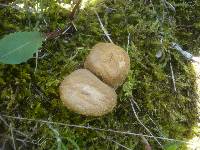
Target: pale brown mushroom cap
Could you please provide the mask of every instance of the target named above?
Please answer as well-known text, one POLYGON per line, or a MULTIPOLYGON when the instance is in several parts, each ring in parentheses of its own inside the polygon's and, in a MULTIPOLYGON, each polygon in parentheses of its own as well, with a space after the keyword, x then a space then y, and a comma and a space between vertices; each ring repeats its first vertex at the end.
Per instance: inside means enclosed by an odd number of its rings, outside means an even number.
POLYGON ((89 71, 86 69, 80 69, 73 72, 69 75, 65 77, 61 84, 59 88, 61 100, 67 108, 80 114, 86 115, 89 116, 101 116, 110 112, 111 112, 116 105, 117 101, 117 95, 114 90, 114 89, 105 84, 89 71))
POLYGON ((130 59, 128 55, 124 49, 114 44, 110 43, 98 43, 93 47, 84 64, 84 67, 89 70, 96 75, 102 79, 102 81, 111 86, 114 88, 116 88, 122 85, 128 74, 128 72, 130 68, 130 59))

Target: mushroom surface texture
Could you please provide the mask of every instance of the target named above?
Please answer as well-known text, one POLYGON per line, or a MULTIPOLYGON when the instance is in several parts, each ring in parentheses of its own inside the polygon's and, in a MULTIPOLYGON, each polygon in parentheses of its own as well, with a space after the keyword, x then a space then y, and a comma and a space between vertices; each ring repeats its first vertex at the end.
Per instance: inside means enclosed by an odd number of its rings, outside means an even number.
POLYGON ((123 84, 123 83, 127 76, 130 68, 130 59, 128 55, 124 49, 112 43, 97 43, 92 49, 89 55, 88 55, 84 64, 84 67, 89 70, 101 79, 102 79, 102 81, 116 89, 118 87, 123 84))
POLYGON ((80 114, 88 116, 101 116, 110 112, 111 112, 116 105, 117 103, 117 95, 115 92, 115 90, 104 83, 88 70, 86 69, 80 69, 73 72, 69 75, 65 77, 61 84, 59 88, 60 94, 61 99, 65 106, 69 109, 80 114))

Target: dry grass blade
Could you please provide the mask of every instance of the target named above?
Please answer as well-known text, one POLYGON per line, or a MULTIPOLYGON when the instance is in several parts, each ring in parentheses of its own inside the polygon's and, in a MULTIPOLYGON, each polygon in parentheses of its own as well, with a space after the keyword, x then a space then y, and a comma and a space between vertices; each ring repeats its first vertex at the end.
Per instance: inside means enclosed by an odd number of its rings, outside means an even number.
POLYGON ((170 67, 172 80, 175 93, 177 91, 176 86, 175 78, 173 68, 171 61, 171 56, 170 59, 170 67))
POLYGON ((131 149, 121 144, 109 137, 107 139, 112 142, 123 148, 127 150, 131 150, 131 149))
POLYGON ((137 120, 145 129, 155 140, 163 149, 163 147, 162 145, 158 140, 151 132, 142 122, 139 118, 136 112, 132 101, 130 99, 132 109, 137 120))
POLYGON ((15 138, 14 137, 12 125, 10 122, 10 129, 12 140, 13 145, 13 149, 16 150, 15 138))
POLYGON ((110 42, 113 43, 113 42, 110 37, 102 22, 97 12, 95 11, 94 11, 99 21, 101 27, 104 33, 110 42))

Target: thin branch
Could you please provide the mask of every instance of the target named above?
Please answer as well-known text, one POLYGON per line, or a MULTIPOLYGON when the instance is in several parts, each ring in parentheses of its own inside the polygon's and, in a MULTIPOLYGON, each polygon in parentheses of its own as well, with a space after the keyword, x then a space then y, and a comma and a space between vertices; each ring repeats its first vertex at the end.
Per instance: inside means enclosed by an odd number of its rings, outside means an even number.
POLYGON ((135 100, 134 100, 132 96, 131 100, 136 106, 139 111, 141 111, 140 107, 139 106, 135 100))
POLYGON ((170 67, 172 80, 175 93, 176 92, 177 92, 175 78, 173 68, 171 61, 171 56, 170 58, 170 67))
MULTIPOLYGON (((19 134, 27 138, 29 138, 29 135, 27 135, 24 133, 20 131, 15 129, 16 128, 12 128, 12 129, 14 132, 19 134)), ((10 128, 10 126, 1 115, 0 118, 0 119, 4 124, 5 125, 9 128, 10 128)))
POLYGON ((110 42, 110 43, 114 43, 113 42, 109 36, 109 35, 102 22, 97 12, 96 11, 95 9, 94 11, 99 21, 101 28, 106 36, 110 42))
POLYGON ((0 116, 0 120, 8 127, 9 127, 9 124, 6 122, 2 116, 0 116))
POLYGON ((158 137, 150 135, 146 135, 138 133, 134 133, 127 131, 120 131, 112 129, 107 129, 94 127, 88 126, 78 125, 68 124, 57 122, 48 121, 44 120, 36 119, 32 119, 20 117, 11 116, 2 114, 0 114, 2 116, 6 118, 8 118, 18 120, 29 121, 41 123, 50 124, 58 125, 63 126, 78 128, 87 129, 89 130, 100 131, 115 133, 126 135, 140 136, 144 136, 144 137, 160 139, 162 140, 173 141, 185 143, 191 144, 191 142, 189 142, 181 140, 171 139, 173 138, 158 137))
POLYGON ((121 144, 109 137, 107 138, 110 142, 111 141, 121 147, 127 150, 131 150, 131 149, 121 144))
POLYGON ((19 142, 25 143, 23 142, 30 143, 36 145, 38 145, 39 147, 40 144, 36 142, 35 143, 33 139, 32 141, 22 139, 16 138, 16 141, 21 141, 19 142))
POLYGON ((66 28, 61 34, 63 35, 72 27, 70 26, 66 28))
POLYGON ((128 32, 127 43, 127 53, 128 53, 130 42, 130 32, 128 32))
POLYGON ((36 53, 35 64, 34 75, 36 73, 38 65, 38 51, 36 53))
MULTIPOLYGON (((40 145, 37 143, 32 141, 36 141, 37 140, 33 140, 31 141, 18 138, 14 139, 17 141, 23 142, 21 143, 27 142, 25 143, 30 143, 36 145, 40 145)), ((5 139, 11 139, 12 141, 12 137, 3 135, 0 135, 0 137, 3 137, 5 139)))
POLYGON ((12 124, 10 122, 10 129, 12 140, 13 145, 13 149, 16 150, 16 146, 14 137, 13 132, 12 124))
POLYGON ((161 133, 161 132, 158 125, 156 124, 152 118, 148 115, 148 116, 151 121, 155 126, 157 131, 160 133, 161 133))
POLYGON ((132 109, 137 120, 145 129, 148 133, 149 131, 149 133, 162 148, 163 148, 163 147, 156 137, 152 134, 150 130, 145 126, 139 118, 136 112, 132 101, 130 99, 132 109))
POLYGON ((170 8, 175 14, 176 10, 175 8, 172 4, 165 0, 162 0, 163 4, 166 9, 170 8))
MULTIPOLYGON (((32 137, 35 132, 35 130, 36 130, 38 123, 36 123, 36 125, 33 128, 31 133, 32 133, 32 135, 29 135, 29 136, 27 135, 25 136, 25 139, 24 138, 22 142, 25 144, 26 144, 27 139, 29 139, 30 141, 32 141, 32 143, 35 143, 33 142, 32 137), (24 142, 23 141, 24 141, 24 142)), ((23 148, 23 145, 20 146, 18 149, 20 149, 23 148)), ((39 142, 38 142, 39 143, 39 142)), ((38 144, 39 145, 39 144, 38 144)))

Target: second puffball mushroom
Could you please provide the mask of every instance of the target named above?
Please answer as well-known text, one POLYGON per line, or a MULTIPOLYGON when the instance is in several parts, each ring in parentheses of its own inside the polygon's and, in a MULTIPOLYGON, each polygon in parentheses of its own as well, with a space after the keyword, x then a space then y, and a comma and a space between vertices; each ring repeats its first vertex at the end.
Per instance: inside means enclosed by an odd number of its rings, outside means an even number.
POLYGON ((101 116, 108 113, 109 112, 111 112, 116 105, 117 101, 117 95, 113 89, 104 83, 89 71, 85 69, 80 69, 73 72, 69 75, 65 77, 61 84, 59 88, 60 94, 61 99, 63 103, 67 108, 80 114, 82 114, 88 116, 101 116))
POLYGON ((121 85, 122 85, 128 74, 128 72, 130 68, 130 59, 128 55, 125 50, 118 46, 112 43, 99 43, 94 46, 89 54, 86 59, 85 64, 84 62, 84 67, 89 70, 101 79, 102 79, 102 81, 116 89, 118 87, 121 85))

